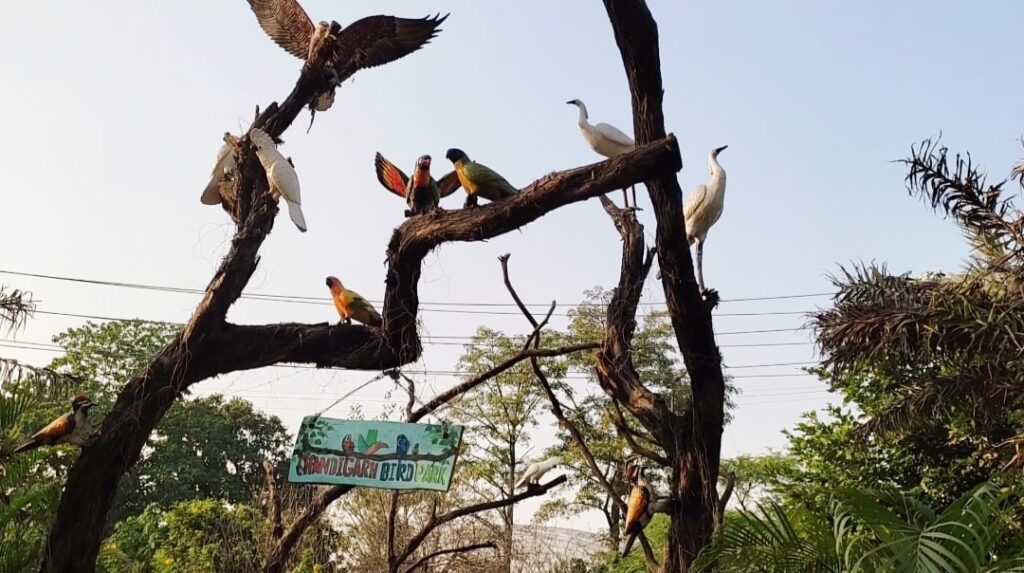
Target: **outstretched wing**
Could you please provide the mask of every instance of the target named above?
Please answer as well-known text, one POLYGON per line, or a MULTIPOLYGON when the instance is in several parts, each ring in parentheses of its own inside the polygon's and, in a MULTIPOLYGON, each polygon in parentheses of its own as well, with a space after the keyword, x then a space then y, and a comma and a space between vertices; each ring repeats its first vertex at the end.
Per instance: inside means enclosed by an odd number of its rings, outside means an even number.
POLYGON ((461 183, 456 172, 455 171, 451 171, 440 179, 437 183, 440 199, 449 196, 461 187, 461 183))
POLYGON ((366 17, 355 22, 343 29, 339 35, 333 64, 340 75, 349 75, 358 70, 382 65, 401 58, 417 50, 428 42, 440 31, 437 27, 448 17, 447 13, 444 17, 410 19, 381 15, 366 17))
POLYGON ((261 27, 275 43, 296 57, 305 60, 307 56, 311 39, 315 29, 314 25, 306 13, 296 0, 247 0, 261 27))
POLYGON ((617 128, 607 123, 600 123, 595 126, 598 132, 608 139, 619 145, 626 146, 634 146, 635 144, 632 138, 617 128))
POLYGON ((375 167, 378 180, 386 189, 401 197, 406 198, 407 194, 408 177, 396 166, 385 158, 378 152, 375 157, 375 167))

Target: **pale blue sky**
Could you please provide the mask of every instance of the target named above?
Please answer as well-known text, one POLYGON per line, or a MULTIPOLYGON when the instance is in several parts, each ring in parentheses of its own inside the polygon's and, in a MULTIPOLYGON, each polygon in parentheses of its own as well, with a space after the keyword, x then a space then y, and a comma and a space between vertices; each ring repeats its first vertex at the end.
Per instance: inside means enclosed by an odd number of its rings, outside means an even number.
MULTIPOLYGON (((721 160, 729 174, 725 214, 710 235, 705 254, 706 281, 728 299, 829 291, 826 275, 840 262, 875 258, 900 271, 957 267, 966 251, 955 229, 903 192, 903 168, 890 162, 905 156, 911 143, 942 131, 949 146, 970 151, 999 179, 1020 155, 1022 77, 1015 43, 1024 4, 1011 1, 728 2, 650 1, 660 28, 668 126, 682 144, 684 191, 707 179, 707 150, 728 143, 721 160)), ((0 269, 120 281, 204 288, 233 230, 221 210, 198 203, 222 132, 246 127, 255 107, 286 96, 301 64, 267 39, 243 1, 125 2, 85 3, 39 0, 11 5, 0 41, 5 137, 0 144, 6 167, 0 173, 5 209, 0 241, 15 246, 0 257, 0 269)), ((435 156, 435 171, 448 170, 443 151, 456 145, 521 187, 551 171, 598 160, 582 141, 568 99, 583 99, 593 118, 632 131, 624 73, 601 2, 583 0, 494 2, 468 0, 380 2, 305 0, 311 18, 347 21, 378 12, 414 17, 451 11, 443 31, 428 47, 388 67, 362 72, 340 89, 335 107, 305 135, 306 114, 285 134, 283 150, 298 166, 309 233, 301 234, 282 216, 265 246, 251 292, 324 296, 323 276, 332 273, 372 300, 383 296, 385 242, 402 217, 403 203, 379 188, 372 170, 373 153, 379 150, 405 169, 423 152, 435 156)), ((509 251, 519 292, 530 302, 559 301, 564 312, 589 286, 614 284, 618 273, 619 239, 597 202, 570 206, 516 232, 487 243, 446 245, 425 259, 422 299, 437 302, 507 302, 495 256, 509 251)), ((813 378, 743 378, 749 375, 796 373, 794 366, 732 370, 744 392, 735 421, 724 436, 724 453, 757 452, 784 444, 780 431, 828 398, 813 378)), ((197 385, 199 395, 229 388, 294 425, 371 375, 271 369, 197 385)), ((44 311, 183 321, 196 300, 190 296, 96 287, 0 275, 0 282, 35 291, 44 311)), ((238 322, 335 320, 332 307, 243 301, 230 314, 238 322)), ((424 313, 428 334, 469 336, 478 323, 521 333, 520 316, 424 313)), ((728 366, 812 360, 812 345, 723 348, 728 366)), ((719 316, 718 331, 793 328, 805 323, 803 316, 719 316)), ((811 310, 828 298, 722 304, 719 314, 811 310)), ((17 339, 39 343, 81 319, 40 315, 17 339)), ((429 344, 419 369, 452 370, 460 347, 429 344)), ((810 341, 806 332, 722 336, 722 345, 810 341)), ((357 394, 368 414, 381 410, 386 381, 357 394)), ((43 364, 53 353, 3 348, 3 354, 43 364)), ((648 302, 664 300, 659 286, 648 289, 648 302)), ((650 209, 639 213, 651 235, 654 227, 650 209)), ((453 380, 436 375, 438 389, 453 380)), ((461 194, 444 205, 459 207, 461 194)))

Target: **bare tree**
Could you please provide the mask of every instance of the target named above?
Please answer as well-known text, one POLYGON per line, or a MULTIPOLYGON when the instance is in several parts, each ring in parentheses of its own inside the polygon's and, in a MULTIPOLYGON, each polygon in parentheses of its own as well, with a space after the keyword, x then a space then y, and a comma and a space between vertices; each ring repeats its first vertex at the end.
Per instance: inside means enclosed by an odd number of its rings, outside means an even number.
MULTIPOLYGON (((640 290, 652 262, 632 212, 617 218, 624 241, 621 277, 608 310, 608 329, 597 360, 600 385, 656 438, 664 451, 647 453, 671 467, 671 529, 665 571, 685 571, 713 532, 718 513, 717 479, 726 390, 711 320, 714 296, 705 301, 698 289, 685 236, 681 191, 675 174, 682 168, 677 141, 665 132, 657 26, 643 0, 604 0, 630 84, 637 149, 611 160, 545 176, 511 198, 474 210, 438 211, 411 218, 396 229, 389 244, 382 328, 353 325, 305 324, 236 325, 225 321, 228 309, 238 299, 258 264, 258 250, 272 229, 278 208, 245 133, 238 150, 238 175, 223 205, 238 226, 230 249, 207 288, 204 297, 178 336, 121 390, 116 403, 100 425, 94 443, 85 449, 70 472, 50 535, 42 572, 92 572, 113 495, 122 476, 138 459, 147 437, 176 399, 194 383, 219 374, 288 362, 377 371, 416 361, 422 350, 415 322, 422 258, 443 243, 487 240, 529 223, 558 208, 645 181, 657 220, 657 250, 668 309, 689 376, 691 402, 678 415, 640 382, 629 356, 640 290)), ((298 81, 282 104, 272 104, 256 116, 252 125, 278 139, 318 92, 330 87, 324 70, 329 40, 305 64, 298 81)), ((282 534, 267 571, 278 571, 306 527, 348 488, 325 489, 282 534)), ((445 400, 466 390, 467 381, 431 401, 445 400)), ((458 510, 437 516, 438 524, 466 515, 458 510)), ((407 563, 411 551, 397 551, 396 562, 407 563)), ((545 355, 531 348, 524 358, 545 355)), ((420 409, 411 418, 421 417, 430 411, 420 409)))

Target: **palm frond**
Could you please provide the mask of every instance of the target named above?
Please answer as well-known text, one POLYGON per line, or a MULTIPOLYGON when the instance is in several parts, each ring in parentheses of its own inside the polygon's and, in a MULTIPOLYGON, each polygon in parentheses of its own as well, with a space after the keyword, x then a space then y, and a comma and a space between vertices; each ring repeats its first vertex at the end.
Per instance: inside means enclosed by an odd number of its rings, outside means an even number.
POLYGON ((0 327, 6 328, 8 331, 19 330, 31 316, 35 309, 36 300, 34 301, 30 292, 16 290, 9 290, 4 286, 0 284, 0 327))
POLYGON ((905 275, 891 275, 882 267, 871 265, 841 270, 841 276, 832 279, 838 290, 833 308, 813 313, 811 317, 827 366, 838 372, 863 363, 878 362, 896 357, 925 363, 955 356, 1017 357, 1024 349, 1024 298, 991 289, 984 281, 970 280, 915 279, 905 275))
POLYGON ((39 399, 45 401, 55 396, 67 396, 69 387, 80 385, 83 381, 82 377, 64 373, 48 368, 31 366, 12 359, 0 357, 0 388, 12 389, 16 387, 23 392, 27 392, 39 399))
POLYGON ((909 387, 894 403, 884 410, 873 415, 871 419, 859 426, 854 432, 858 437, 865 438, 870 435, 880 435, 907 431, 936 419, 948 419, 956 412, 970 411, 977 419, 993 408, 1000 408, 1024 395, 1024 387, 1013 383, 1010 374, 1003 364, 984 363, 965 369, 958 369, 950 373, 939 375, 909 387))
POLYGON ((911 147, 911 157, 901 161, 910 168, 906 180, 909 193, 921 196, 934 210, 940 210, 957 221, 972 237, 976 237, 994 247, 1005 248, 1019 254, 1024 250, 1024 223, 1019 212, 1014 209, 1011 201, 1003 196, 1003 188, 1005 181, 992 185, 987 184, 985 175, 972 161, 970 154, 957 154, 950 163, 947 148, 926 138, 919 144, 911 147))
POLYGON ((799 508, 787 509, 774 502, 758 504, 758 511, 739 511, 728 515, 724 525, 708 547, 704 549, 695 564, 695 571, 716 570, 726 572, 750 571, 751 564, 757 564, 760 570, 782 573, 836 573, 843 571, 841 562, 835 550, 836 545, 828 527, 813 522, 814 517, 799 508))
MULTIPOLYGON (((1007 516, 1012 510, 1011 491, 989 483, 983 483, 957 500, 938 515, 912 497, 889 491, 863 491, 848 489, 837 492, 835 522, 842 525, 837 528, 837 537, 851 571, 974 572, 990 565, 994 549, 1009 530, 1007 516)), ((1018 556, 1004 556, 1004 561, 1009 567, 1018 556)))

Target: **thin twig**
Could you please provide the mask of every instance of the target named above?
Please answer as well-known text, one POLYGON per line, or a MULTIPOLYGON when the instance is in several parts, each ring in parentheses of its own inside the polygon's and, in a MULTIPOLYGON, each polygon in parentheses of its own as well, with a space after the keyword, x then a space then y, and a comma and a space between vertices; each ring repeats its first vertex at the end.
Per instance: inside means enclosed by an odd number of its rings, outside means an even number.
POLYGON ((436 551, 425 556, 416 561, 412 566, 405 570, 405 573, 412 573, 418 568, 422 566, 432 559, 447 554, 460 554, 483 549, 497 549, 496 543, 492 540, 482 543, 478 543, 455 548, 444 549, 436 551))

